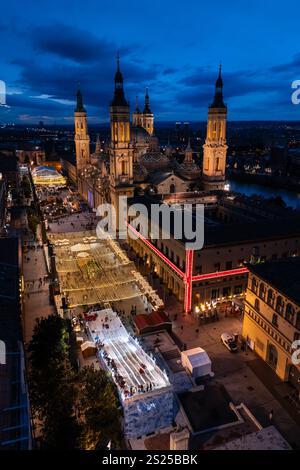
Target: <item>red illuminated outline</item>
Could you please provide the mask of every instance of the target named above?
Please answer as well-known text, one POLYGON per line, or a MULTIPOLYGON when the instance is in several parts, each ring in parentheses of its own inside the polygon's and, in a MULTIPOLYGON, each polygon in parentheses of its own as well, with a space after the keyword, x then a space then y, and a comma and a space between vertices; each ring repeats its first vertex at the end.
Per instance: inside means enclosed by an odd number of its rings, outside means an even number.
POLYGON ((210 273, 193 276, 193 260, 194 250, 186 250, 186 269, 185 274, 163 254, 147 239, 128 223, 126 224, 132 232, 138 237, 158 256, 176 272, 179 276, 183 278, 185 287, 184 306, 184 310, 187 314, 191 310, 192 298, 192 282, 213 279, 222 277, 247 273, 249 271, 246 267, 229 270, 210 273))
POLYGON ((182 271, 174 264, 164 255, 147 239, 128 223, 127 224, 131 231, 141 239, 148 246, 162 259, 181 277, 185 278, 185 273, 182 271))
POLYGON ((186 251, 186 262, 185 283, 185 294, 184 309, 186 313, 190 312, 191 308, 192 298, 192 289, 193 259, 194 251, 190 249, 186 251))
POLYGON ((198 281, 216 278, 228 276, 232 275, 243 274, 248 272, 248 269, 245 267, 241 268, 239 268, 225 271, 221 271, 217 272, 198 275, 192 277, 192 281, 198 281))

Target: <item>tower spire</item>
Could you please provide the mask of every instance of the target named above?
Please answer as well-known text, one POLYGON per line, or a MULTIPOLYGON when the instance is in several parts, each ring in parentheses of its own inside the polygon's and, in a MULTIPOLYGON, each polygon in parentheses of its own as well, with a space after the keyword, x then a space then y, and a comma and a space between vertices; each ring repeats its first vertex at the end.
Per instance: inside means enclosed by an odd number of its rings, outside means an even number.
POLYGON ((150 114, 152 113, 150 107, 150 100, 148 91, 148 87, 146 87, 145 98, 145 103, 144 110, 144 114, 150 114))
POLYGON ((114 106, 128 106, 128 104, 125 98, 123 86, 123 76, 120 70, 120 60, 119 53, 117 53, 117 68, 114 79, 115 84, 114 95, 113 99, 111 104, 114 106))
POLYGON ((82 94, 79 88, 78 89, 76 97, 76 105, 75 112, 86 112, 86 111, 83 105, 83 99, 82 94))
POLYGON ((192 153, 193 153, 190 142, 190 136, 188 139, 188 143, 186 148, 185 151, 185 155, 184 162, 187 163, 191 163, 193 161, 192 158, 192 153))
POLYGON ((213 101, 211 105, 209 106, 212 108, 226 108, 226 105, 224 104, 223 97, 223 88, 222 69, 222 65, 220 61, 219 68, 219 72, 218 77, 216 81, 215 88, 215 93, 213 101))

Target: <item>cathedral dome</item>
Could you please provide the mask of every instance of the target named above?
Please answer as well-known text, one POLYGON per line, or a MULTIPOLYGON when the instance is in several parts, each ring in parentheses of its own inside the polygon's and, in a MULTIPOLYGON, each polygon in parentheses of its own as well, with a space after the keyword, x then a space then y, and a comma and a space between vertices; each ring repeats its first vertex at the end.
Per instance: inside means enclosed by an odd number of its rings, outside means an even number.
POLYGON ((143 127, 139 126, 133 126, 135 127, 131 127, 131 140, 133 143, 142 144, 147 143, 148 145, 150 137, 148 133, 143 127))
POLYGON ((134 181, 138 182, 142 182, 145 181, 148 175, 148 172, 146 168, 139 162, 135 162, 133 165, 133 171, 134 181))
POLYGON ((169 166, 170 162, 167 156, 160 152, 148 152, 146 153, 140 157, 140 160, 141 164, 149 170, 160 169, 165 168, 169 166))

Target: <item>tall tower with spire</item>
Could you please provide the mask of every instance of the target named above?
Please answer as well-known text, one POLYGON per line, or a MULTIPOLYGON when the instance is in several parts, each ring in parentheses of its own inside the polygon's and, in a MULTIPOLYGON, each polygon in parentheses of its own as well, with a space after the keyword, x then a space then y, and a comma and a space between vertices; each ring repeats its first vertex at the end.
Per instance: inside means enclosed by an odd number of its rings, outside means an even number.
POLYGON ((139 108, 138 101, 138 96, 136 96, 136 105, 135 110, 133 113, 133 126, 143 126, 143 115, 139 108))
POLYGON ((150 107, 150 100, 148 90, 148 88, 146 88, 145 99, 145 101, 143 113, 143 117, 142 122, 143 122, 142 127, 151 135, 153 134, 154 130, 154 115, 151 110, 150 107))
POLYGON ((216 82, 214 99, 208 110, 207 134, 205 143, 203 147, 203 179, 204 189, 207 190, 224 189, 225 177, 227 147, 226 142, 226 134, 227 108, 223 100, 223 83, 221 69, 221 64, 219 67, 219 74, 216 82))
POLYGON ((115 86, 113 100, 111 101, 110 108, 111 139, 109 152, 110 154, 110 185, 111 201, 115 208, 118 221, 119 203, 119 196, 123 196, 132 197, 134 192, 133 181, 133 148, 130 139, 130 112, 129 105, 125 97, 123 85, 123 77, 120 69, 119 56, 117 59, 117 70, 115 76, 115 86))
POLYGON ((87 123, 87 114, 85 109, 83 105, 83 100, 82 95, 80 90, 78 90, 77 95, 77 101, 75 110, 74 114, 75 132, 75 142, 76 160, 77 172, 87 166, 90 162, 90 139, 88 134, 87 123))

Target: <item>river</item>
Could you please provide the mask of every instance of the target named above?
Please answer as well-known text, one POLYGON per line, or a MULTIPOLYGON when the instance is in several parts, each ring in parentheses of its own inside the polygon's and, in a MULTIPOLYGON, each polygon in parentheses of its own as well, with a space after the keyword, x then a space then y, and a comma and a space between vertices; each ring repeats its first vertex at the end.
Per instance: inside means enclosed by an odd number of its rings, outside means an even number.
POLYGON ((232 180, 227 181, 230 185, 230 189, 233 191, 239 192, 248 196, 256 194, 267 198, 279 196, 284 200, 287 205, 296 209, 300 210, 300 193, 290 191, 283 189, 270 187, 257 184, 248 183, 232 180))

